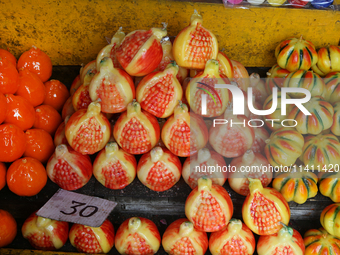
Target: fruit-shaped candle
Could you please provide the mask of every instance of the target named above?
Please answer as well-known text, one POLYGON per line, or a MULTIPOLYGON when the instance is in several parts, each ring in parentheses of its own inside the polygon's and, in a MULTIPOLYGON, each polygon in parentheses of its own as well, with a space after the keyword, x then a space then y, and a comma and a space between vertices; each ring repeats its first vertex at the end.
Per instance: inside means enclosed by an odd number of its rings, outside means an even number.
POLYGON ((226 76, 219 72, 219 61, 212 59, 207 61, 205 67, 204 71, 197 74, 189 83, 185 91, 186 97, 191 109, 197 114, 202 115, 203 107, 207 108, 204 114, 207 117, 215 117, 223 114, 227 107, 229 102, 229 90, 224 88, 215 88, 215 84, 231 84, 226 76), (203 97, 205 96, 206 105, 202 105, 203 97))
POLYGON ((329 197, 332 201, 336 203, 340 202, 340 184, 339 180, 340 178, 340 174, 339 172, 335 172, 333 168, 330 172, 320 172, 318 176, 319 178, 319 187, 320 193, 324 196, 329 197))
POLYGON ((232 218, 229 222, 226 229, 215 232, 211 234, 209 241, 209 249, 212 255, 237 254, 249 255, 255 253, 255 237, 251 231, 241 220, 232 218))
POLYGON ((22 53, 17 63, 17 69, 19 70, 25 68, 38 75, 42 82, 45 82, 51 77, 52 73, 52 62, 49 56, 44 52, 35 46, 32 46, 32 48, 22 53))
POLYGON ((254 129, 248 125, 249 119, 242 115, 233 115, 232 108, 228 107, 224 114, 224 119, 229 122, 224 124, 219 124, 211 127, 209 131, 209 142, 213 149, 220 154, 225 157, 232 158, 237 157, 242 155, 249 149, 250 149, 254 141, 255 136, 254 129), (245 125, 240 125, 234 123, 245 123, 245 125))
POLYGON ((22 227, 22 234, 25 239, 27 239, 34 248, 40 250, 57 250, 63 247, 68 240, 69 230, 69 225, 67 222, 59 221, 38 216, 34 212, 26 219, 22 227))
POLYGON ((334 135, 339 136, 340 136, 340 102, 336 102, 333 106, 334 112, 333 119, 333 123, 331 127, 331 131, 334 135))
POLYGON ((93 154, 101 150, 106 144, 109 140, 111 133, 111 129, 110 124, 107 118, 101 112, 101 106, 99 102, 92 102, 87 109, 82 109, 75 112, 70 118, 67 123, 65 127, 65 134, 68 142, 73 149, 81 153, 86 154, 93 154))
POLYGON ((266 88, 265 81, 261 79, 259 74, 257 73, 253 73, 249 76, 250 82, 249 87, 253 88, 252 89, 253 97, 255 97, 255 101, 261 104, 261 106, 262 106, 264 102, 269 95, 269 94, 266 90, 266 88))
POLYGON ((268 0, 268 3, 273 6, 278 7, 276 6, 280 6, 286 2, 286 0, 268 0))
POLYGON ((310 2, 312 1, 310 0, 288 0, 288 3, 294 7, 297 8, 303 8, 304 6, 310 2))
POLYGON ((295 104, 287 117, 291 121, 288 121, 289 125, 296 125, 295 127, 297 131, 304 135, 309 134, 315 135, 319 134, 323 131, 331 127, 333 123, 334 110, 332 105, 323 99, 323 97, 317 96, 311 98, 308 102, 303 105, 311 115, 305 115, 295 104))
POLYGON ((320 222, 323 228, 330 234, 336 237, 336 238, 340 238, 340 224, 339 226, 340 219, 339 215, 340 207, 340 203, 335 203, 337 204, 332 204, 326 207, 325 208, 322 212, 320 216, 320 222))
POLYGON ((228 2, 234 5, 240 4, 243 0, 227 0, 228 2))
POLYGON ((80 78, 80 74, 78 74, 74 79, 71 85, 70 90, 70 96, 72 97, 75 92, 82 84, 80 78))
POLYGON ((161 237, 158 230, 156 225, 150 220, 145 218, 139 217, 133 217, 124 221, 120 226, 117 231, 115 239, 115 246, 118 252, 123 255, 124 254, 135 255, 146 254, 151 255, 156 254, 159 249, 161 242, 161 237))
POLYGON ((264 235, 259 238, 257 245, 257 251, 258 255, 286 254, 295 255, 304 255, 305 250, 304 241, 302 237, 298 231, 288 226, 284 225, 277 233, 269 235, 264 235))
POLYGON ((79 224, 75 224, 71 227, 69 235, 70 242, 72 246, 76 247, 79 252, 87 253, 92 254, 103 253, 107 253, 111 250, 114 245, 115 236, 114 233, 114 228, 111 222, 107 218, 100 227, 92 227, 79 224))
POLYGON ((20 96, 18 96, 11 94, 6 94, 7 110, 6 119, 5 117, 4 123, 13 124, 19 127, 24 131, 31 128, 34 125, 35 121, 35 110, 32 105, 28 100, 20 96))
POLYGON ((80 78, 81 84, 86 83, 86 76, 93 77, 95 73, 97 73, 98 70, 97 69, 96 60, 93 60, 89 62, 84 66, 82 65, 80 69, 80 78))
MULTIPOLYGON (((288 202, 293 201, 299 204, 306 203, 307 199, 317 196, 318 188, 317 184, 318 180, 317 176, 313 173, 308 171, 300 171, 300 167, 297 167, 297 171, 291 171, 284 173, 280 174, 273 180, 272 187, 280 192, 286 200, 288 202)), ((305 166, 301 166, 301 170, 305 168, 305 166)))
POLYGON ((228 193, 222 186, 213 184, 211 180, 206 178, 200 178, 198 181, 198 186, 194 189, 191 192, 187 198, 185 204, 185 213, 188 219, 193 223, 195 228, 200 231, 209 232, 215 232, 221 230, 226 227, 233 214, 233 204, 231 199, 228 193))
POLYGON ((17 235, 17 223, 15 219, 10 212, 0 209, 0 217, 1 221, 0 230, 1 228, 0 237, 1 235, 0 244, 0 248, 5 247, 9 245, 13 242, 17 235))
POLYGON ((71 116, 67 116, 64 121, 60 124, 55 133, 54 138, 54 143, 55 147, 61 144, 69 145, 66 138, 65 133, 65 128, 66 124, 70 117, 71 116))
POLYGON ((6 59, 10 62, 15 66, 16 66, 17 60, 15 56, 8 50, 2 49, 0 49, 0 57, 4 59, 6 59))
POLYGON ((136 94, 136 99, 140 104, 143 110, 144 110, 159 118, 164 118, 168 117, 172 115, 175 107, 182 98, 183 93, 181 85, 176 77, 178 73, 179 67, 175 62, 171 62, 163 71, 153 72, 143 78, 137 87, 136 94))
POLYGON ((189 72, 189 77, 192 78, 198 74, 198 73, 202 71, 203 70, 197 69, 190 69, 189 72))
POLYGON ((187 157, 194 154, 198 152, 198 150, 204 148, 208 140, 208 130, 203 120, 200 116, 188 111, 188 107, 180 101, 174 110, 174 114, 167 120, 162 129, 162 135, 161 133, 162 140, 167 148, 173 153, 178 156, 183 157, 187 157))
MULTIPOLYGON (((317 96, 324 96, 325 92, 326 92, 325 87, 326 89, 325 84, 323 80, 320 76, 312 71, 300 70, 296 70, 298 71, 292 72, 286 76, 286 78, 284 81, 283 87, 294 88, 301 88, 305 89, 309 91, 312 97, 317 96)), ((293 98, 304 98, 305 94, 304 93, 294 92, 289 92, 288 95, 293 98)))
POLYGON ((269 162, 273 166, 289 166, 295 163, 297 159, 301 156, 303 149, 304 143, 304 139, 302 135, 293 128, 280 128, 271 134, 270 138, 266 141, 265 154, 269 162))
POLYGON ((51 181, 55 182, 60 188, 67 190, 75 190, 80 188, 84 186, 90 179, 92 175, 92 163, 90 157, 73 150, 71 147, 61 144, 56 147, 55 152, 51 157, 48 162, 46 168, 47 174, 51 181))
POLYGON ((114 68, 120 68, 120 65, 118 61, 116 56, 116 52, 118 48, 123 40, 125 36, 125 34, 122 30, 122 28, 121 26, 113 36, 111 40, 110 44, 101 49, 98 54, 96 60, 96 65, 98 68, 101 64, 101 62, 104 58, 109 57, 112 61, 114 68))
POLYGON ((203 148, 198 151, 198 153, 186 159, 183 165, 182 174, 183 178, 188 185, 193 189, 198 186, 198 180, 202 177, 206 177, 212 180, 212 183, 218 185, 223 186, 227 178, 227 167, 226 163, 224 159, 221 155, 214 151, 207 148, 203 148))
POLYGON ((0 93, 7 94, 15 94, 18 89, 20 84, 18 82, 19 78, 19 74, 15 66, 8 60, 4 58, 0 58, 0 93))
POLYGON ((282 68, 277 64, 275 64, 267 73, 266 86, 266 90, 269 95, 273 94, 272 93, 272 88, 274 87, 278 88, 279 91, 283 85, 285 79, 290 72, 287 70, 282 68))
POLYGON ((126 72, 132 76, 144 76, 152 72, 159 64, 162 59, 163 54, 162 47, 160 42, 163 37, 167 35, 166 27, 162 28, 152 28, 148 30, 136 30, 128 34, 121 43, 121 44, 116 51, 116 56, 119 62, 126 72))
POLYGON ((0 127, 0 148, 1 146, 0 161, 3 162, 12 162, 18 159, 24 154, 26 147, 26 143, 27 143, 25 134, 20 127, 17 126, 13 124, 1 124, 0 127))
POLYGON ((63 106, 66 101, 70 96, 70 94, 67 86, 60 81, 55 79, 52 79, 44 83, 46 94, 43 104, 48 105, 52 107, 60 113, 63 107, 63 106))
POLYGON ((7 100, 5 96, 0 91, 0 109, 2 109, 0 115, 0 125, 5 120, 7 113, 7 100))
POLYGON ((160 128, 157 119, 152 115, 142 110, 140 105, 135 99, 127 106, 127 111, 121 114, 119 118, 114 126, 113 134, 115 139, 122 149, 131 154, 143 154, 149 151, 156 145, 159 140, 160 136, 160 128))
POLYGON ((111 58, 104 58, 101 62, 100 67, 96 67, 99 69, 92 79, 89 86, 89 92, 91 100, 95 101, 99 100, 101 107, 101 111, 105 113, 117 113, 125 111, 127 109, 127 105, 135 98, 135 89, 133 81, 131 77, 123 70, 118 68, 114 68, 111 58))
POLYGON ((263 155, 264 155, 264 149, 266 145, 266 142, 265 142, 270 136, 267 130, 263 127, 256 127, 255 129, 254 127, 255 137, 254 142, 251 148, 251 150, 255 153, 259 153, 263 155))
POLYGON ((269 235, 277 233, 281 229, 283 225, 280 223, 288 224, 290 219, 290 209, 288 204, 284 198, 281 193, 272 188, 264 188, 261 183, 260 179, 249 179, 250 183, 249 184, 250 195, 249 193, 245 200, 242 209, 242 216, 245 224, 255 233, 259 235, 269 235))
MULTIPOLYGON (((277 93, 277 104, 274 112, 268 115, 263 116, 269 121, 265 121, 265 123, 270 130, 274 131, 282 127, 282 123, 286 118, 287 120, 287 115, 291 112, 292 106, 293 105, 287 104, 286 105, 286 115, 281 114, 282 107, 281 98, 281 93, 279 90, 277 93)), ((270 95, 265 101, 263 105, 263 110, 267 110, 272 109, 273 105, 273 94, 270 94, 270 95)), ((286 94, 286 99, 290 99, 291 98, 287 95, 286 94)))
POLYGON ((89 84, 85 85, 86 84, 82 84, 75 92, 73 95, 72 99, 72 103, 73 107, 76 111, 82 109, 87 109, 88 106, 92 101, 90 97, 89 90, 89 84))
MULTIPOLYGON (((244 92, 243 91, 244 99, 244 116, 245 116, 250 120, 256 119, 257 121, 253 122, 248 122, 250 123, 249 126, 254 125, 256 128, 257 124, 258 126, 262 125, 262 122, 260 122, 257 120, 263 120, 263 116, 255 114, 256 113, 251 112, 248 106, 248 94, 244 92)), ((263 110, 263 106, 259 102, 255 101, 255 97, 253 94, 249 96, 253 97, 252 98, 252 102, 253 108, 257 109, 258 110, 263 110)), ((237 100, 237 99, 238 98, 234 99, 237 100)))
POLYGON ((162 245, 164 249, 168 254, 179 255, 185 255, 189 254, 194 255, 204 255, 208 248, 208 238, 206 233, 202 231, 199 231, 195 229, 193 224, 185 218, 183 218, 175 221, 168 226, 163 235, 162 240, 162 245))
MULTIPOLYGON (((318 56, 314 45, 310 41, 304 40, 302 36, 299 38, 290 38, 283 41, 276 47, 275 52, 275 56, 277 59, 278 65, 282 68, 292 72, 296 71, 300 69, 304 70, 308 70, 318 62, 318 56)), ((284 0, 279 0, 282 1, 284 0)))
POLYGON ((339 141, 337 137, 331 134, 321 134, 316 136, 306 136, 304 145, 302 149, 302 153, 300 159, 306 166, 313 166, 319 171, 323 171, 328 170, 334 167, 340 167, 336 165, 340 163, 340 145, 339 141))
POLYGON ((189 105, 186 99, 186 95, 185 94, 186 88, 187 88, 189 83, 192 78, 191 77, 187 77, 187 79, 186 77, 182 83, 181 83, 183 91, 184 92, 181 100, 183 104, 189 105))
POLYGON ((19 196, 26 197, 31 197, 37 195, 45 186, 47 182, 47 177, 46 170, 44 166, 41 162, 34 158, 30 157, 23 157, 12 162, 7 171, 6 176, 6 182, 8 187, 10 191, 19 196))
POLYGON ((233 78, 234 76, 234 70, 233 65, 231 61, 226 54, 221 51, 220 51, 217 56, 217 60, 219 63, 219 72, 223 74, 229 78, 233 78))
POLYGON ((26 138, 26 149, 23 155, 25 157, 31 157, 36 159, 45 164, 53 153, 55 149, 54 143, 52 137, 49 133, 42 129, 30 129, 25 132, 26 138))
POLYGON ((161 61, 154 71, 163 71, 174 59, 172 53, 172 43, 170 40, 169 36, 166 36, 162 38, 161 43, 163 54, 162 60, 161 61))
POLYGON ((332 72, 339 72, 340 70, 340 47, 335 45, 329 45, 318 50, 318 62, 313 66, 312 67, 313 71, 320 75, 320 76, 324 76, 332 72))
POLYGON ((69 97, 66 101, 62 109, 62 119, 64 119, 68 116, 72 115, 75 111, 75 110, 72 103, 72 97, 69 97))
POLYGON ((157 191, 164 191, 169 189, 178 182, 181 176, 181 171, 182 167, 179 158, 172 153, 168 149, 162 148, 157 146, 147 153, 143 155, 140 159, 138 163, 137 170, 137 175, 139 180, 146 186, 152 190, 157 191))
POLYGON ((236 82, 237 86, 245 92, 247 92, 250 82, 249 78, 249 74, 246 68, 240 62, 233 60, 231 60, 231 62, 233 66, 233 71, 234 73, 232 81, 236 82))
MULTIPOLYGON (((7 170, 7 166, 5 165, 6 164, 1 162, 0 165, 0 179, 1 177, 0 186, 0 190, 2 190, 6 185, 6 180, 7 170)), ((0 52, 1 54, 1 50, 0 52)))
POLYGON ((72 104, 75 111, 82 109, 87 109, 87 108, 92 101, 90 95, 89 90, 89 86, 92 79, 97 72, 95 68, 95 70, 92 70, 92 69, 88 71, 84 77, 84 80, 81 86, 79 86, 77 90, 74 93, 72 97, 72 104))
POLYGON ((35 121, 33 127, 33 128, 42 129, 49 133, 52 137, 54 135, 58 127, 62 122, 63 120, 61 116, 57 110, 52 107, 53 106, 43 104, 39 106, 35 107, 35 121))
POLYGON ((39 106, 37 105, 43 104, 44 101, 46 96, 46 89, 44 84, 40 79, 38 75, 32 72, 31 72, 27 69, 21 69, 23 70, 19 70, 19 77, 18 81, 19 85, 18 89, 15 94, 21 96, 29 101, 30 104, 34 107, 39 106))
POLYGON ((306 232, 304 236, 305 254, 306 255, 316 255, 320 254, 325 255, 340 254, 340 240, 334 236, 328 233, 327 232, 324 228, 320 228, 318 229, 311 229, 306 232))
POLYGON ((333 2, 333 0, 312 0, 311 2, 312 6, 318 9, 324 9, 330 6, 333 2))
POLYGON ((202 26, 203 20, 202 16, 195 11, 195 12, 191 17, 190 25, 179 32, 179 34, 177 35, 173 44, 173 54, 176 62, 179 66, 190 69, 204 69, 206 62, 211 59, 216 59, 218 54, 218 44, 217 39, 214 34, 207 29, 202 26))
MULTIPOLYGON (((169 37, 167 36, 161 40, 161 42, 163 53, 163 57, 160 63, 154 71, 164 71, 165 69, 174 59, 173 55, 172 50, 173 47, 169 37)), ((189 74, 189 70, 185 68, 181 67, 180 66, 177 74, 176 77, 181 85, 184 80, 189 74)))
POLYGON ((247 0, 247 2, 253 5, 259 5, 265 2, 263 1, 265 0, 247 0))
POLYGON ((267 187, 272 179, 272 171, 269 170, 270 165, 267 159, 262 155, 258 153, 254 153, 252 150, 248 150, 244 155, 233 159, 230 164, 231 167, 235 167, 236 171, 230 171, 228 175, 228 181, 231 188, 237 193, 246 197, 249 193, 249 182, 248 178, 255 178, 260 179, 263 187, 267 187))
POLYGON ((324 99, 330 103, 333 104, 339 101, 340 101, 340 72, 331 72, 325 76, 324 80, 326 88, 325 89, 324 99))
POLYGON ((110 189, 123 189, 128 185, 135 179, 136 175, 136 171, 137 163, 135 157, 132 155, 119 148, 118 144, 114 142, 108 142, 103 150, 99 152, 93 164, 93 174, 98 181, 104 186, 110 189))

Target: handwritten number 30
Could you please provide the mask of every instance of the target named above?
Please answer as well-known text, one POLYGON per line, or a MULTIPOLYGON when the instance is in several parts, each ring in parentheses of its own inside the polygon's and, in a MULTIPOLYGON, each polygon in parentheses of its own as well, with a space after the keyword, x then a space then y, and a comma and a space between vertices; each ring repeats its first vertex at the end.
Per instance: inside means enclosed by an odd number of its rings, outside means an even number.
MULTIPOLYGON (((79 216, 84 217, 90 217, 94 215, 98 210, 98 207, 94 206, 87 206, 85 207, 79 211, 79 216), (85 213, 86 210, 92 210, 89 212, 85 213)), ((76 205, 69 207, 73 209, 73 211, 72 212, 68 212, 60 211, 62 213, 66 215, 71 215, 77 213, 77 207, 81 207, 86 205, 86 203, 83 203, 72 200, 72 204, 76 204, 76 205)))

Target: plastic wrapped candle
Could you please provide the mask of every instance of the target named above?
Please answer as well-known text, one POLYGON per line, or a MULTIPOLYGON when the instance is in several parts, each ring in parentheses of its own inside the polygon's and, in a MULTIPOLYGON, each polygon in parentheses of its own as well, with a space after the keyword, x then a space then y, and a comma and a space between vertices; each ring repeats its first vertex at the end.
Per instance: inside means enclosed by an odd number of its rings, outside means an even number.
POLYGON ((229 3, 234 4, 236 5, 241 3, 243 1, 241 0, 228 0, 229 3))
POLYGON ((265 0, 247 0, 247 2, 253 5, 259 5, 265 2, 263 1, 265 0))

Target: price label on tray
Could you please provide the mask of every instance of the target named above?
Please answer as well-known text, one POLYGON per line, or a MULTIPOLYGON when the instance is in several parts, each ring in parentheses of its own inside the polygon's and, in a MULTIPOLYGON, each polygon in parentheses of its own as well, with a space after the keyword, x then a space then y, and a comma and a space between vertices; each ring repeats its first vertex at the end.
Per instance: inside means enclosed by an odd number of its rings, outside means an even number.
POLYGON ((115 207, 118 203, 111 201, 107 200, 96 197, 89 196, 68 191, 61 189, 59 189, 36 214, 39 216, 56 220, 69 222, 76 223, 93 227, 97 227, 101 226, 110 213, 115 207))

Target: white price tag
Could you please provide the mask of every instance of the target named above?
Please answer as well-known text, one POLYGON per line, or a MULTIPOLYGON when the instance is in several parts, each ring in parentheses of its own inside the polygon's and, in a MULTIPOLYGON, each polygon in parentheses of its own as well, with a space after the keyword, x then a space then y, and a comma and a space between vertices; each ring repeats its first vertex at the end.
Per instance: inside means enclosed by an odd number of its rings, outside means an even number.
POLYGON ((36 214, 39 216, 56 220, 69 222, 76 223, 93 227, 97 227, 101 226, 110 213, 115 207, 118 203, 111 201, 107 200, 96 197, 89 196, 68 191, 61 189, 59 189, 47 202, 36 214))

